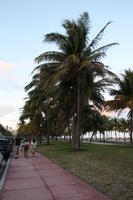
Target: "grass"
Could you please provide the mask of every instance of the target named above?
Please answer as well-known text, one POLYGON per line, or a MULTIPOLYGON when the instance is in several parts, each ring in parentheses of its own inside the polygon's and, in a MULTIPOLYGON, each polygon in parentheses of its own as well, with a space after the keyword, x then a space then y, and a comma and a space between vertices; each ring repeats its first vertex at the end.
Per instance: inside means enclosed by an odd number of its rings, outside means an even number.
POLYGON ((113 199, 114 200, 133 200, 133 147, 129 145, 115 145, 111 146, 111 145, 86 144, 82 145, 82 150, 77 152, 72 150, 70 142, 57 142, 54 144, 48 145, 42 145, 38 146, 38 151, 72 173, 81 179, 86 182, 113 199))

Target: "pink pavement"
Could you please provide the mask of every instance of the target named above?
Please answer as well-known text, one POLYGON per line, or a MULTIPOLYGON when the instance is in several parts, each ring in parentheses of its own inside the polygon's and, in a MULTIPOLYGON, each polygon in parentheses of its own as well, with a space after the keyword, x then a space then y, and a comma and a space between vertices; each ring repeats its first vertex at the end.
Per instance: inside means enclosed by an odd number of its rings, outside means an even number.
POLYGON ((109 200, 109 198, 105 196, 101 193, 97 191, 69 173, 54 163, 50 160, 38 153, 37 152, 35 158, 29 157, 31 158, 24 158, 21 152, 20 157, 17 159, 12 158, 11 161, 4 186, 2 190, 1 200, 70 200, 109 200))

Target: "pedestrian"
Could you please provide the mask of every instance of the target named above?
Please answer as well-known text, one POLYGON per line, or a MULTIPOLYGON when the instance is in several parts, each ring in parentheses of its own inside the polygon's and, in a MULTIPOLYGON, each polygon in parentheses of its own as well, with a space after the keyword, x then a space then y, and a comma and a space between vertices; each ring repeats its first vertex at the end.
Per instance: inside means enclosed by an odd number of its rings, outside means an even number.
POLYGON ((32 138, 29 138, 29 152, 33 151, 32 150, 31 144, 32 142, 32 138))
POLYGON ((21 141, 21 149, 20 147, 21 151, 23 151, 23 147, 25 140, 25 139, 24 137, 21 141))
POLYGON ((37 143, 35 138, 34 137, 31 143, 31 149, 32 155, 34 158, 35 155, 37 143))
POLYGON ((28 139, 25 139, 23 146, 24 152, 24 158, 28 158, 29 144, 28 139))
POLYGON ((21 139, 19 135, 17 135, 17 137, 15 139, 15 152, 16 150, 15 155, 16 160, 17 159, 19 155, 19 148, 21 144, 21 139))

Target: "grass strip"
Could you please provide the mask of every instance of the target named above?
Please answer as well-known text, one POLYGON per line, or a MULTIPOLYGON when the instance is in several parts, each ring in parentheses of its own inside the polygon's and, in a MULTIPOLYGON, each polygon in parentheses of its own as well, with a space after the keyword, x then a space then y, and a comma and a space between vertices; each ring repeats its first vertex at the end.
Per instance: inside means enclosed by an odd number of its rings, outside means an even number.
POLYGON ((70 142, 56 142, 48 146, 43 144, 38 146, 38 151, 58 164, 69 171, 74 175, 75 175, 98 190, 104 193, 108 196, 115 200, 133 200, 133 146, 129 145, 109 145, 87 144, 83 144, 81 147, 81 151, 72 151, 70 142))

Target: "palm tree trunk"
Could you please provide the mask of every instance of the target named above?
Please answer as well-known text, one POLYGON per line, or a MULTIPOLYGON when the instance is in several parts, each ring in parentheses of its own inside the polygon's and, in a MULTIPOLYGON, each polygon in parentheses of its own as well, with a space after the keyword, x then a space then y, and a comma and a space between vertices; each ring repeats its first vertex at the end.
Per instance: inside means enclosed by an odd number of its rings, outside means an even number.
POLYGON ((100 132, 100 142, 101 140, 101 130, 100 132))
POLYGON ((116 118, 115 121, 115 133, 116 143, 117 141, 117 137, 116 124, 116 118))
MULTIPOLYGON (((77 104, 77 99, 76 97, 76 101, 74 105, 73 106, 73 112, 74 114, 72 118, 72 149, 75 149, 76 143, 76 125, 77 119, 75 118, 77 118, 76 114, 77 104)), ((75 98, 77 94, 77 93, 76 89, 75 92, 75 98)))
POLYGON ((47 139, 46 144, 49 145, 50 144, 50 140, 49 129, 49 115, 48 106, 47 109, 47 139))
POLYGON ((133 126, 133 110, 131 108, 131 115, 130 128, 130 144, 132 144, 133 143, 132 138, 133 126))
POLYGON ((69 140, 71 143, 71 132, 70 127, 70 123, 68 121, 68 130, 69 140))
POLYGON ((39 144, 43 143, 42 142, 42 119, 40 118, 38 118, 37 121, 38 130, 39 134, 39 144))
POLYGON ((74 115, 73 119, 72 132, 72 148, 75 149, 76 141, 76 117, 74 115))
POLYGON ((105 142, 105 131, 103 131, 103 142, 105 142))
POLYGON ((126 143, 125 130, 124 132, 124 142, 126 143))
POLYGON ((39 132, 39 144, 43 143, 42 142, 42 133, 40 127, 38 128, 39 132))
POLYGON ((78 73, 77 78, 77 120, 76 129, 77 127, 76 134, 76 145, 75 147, 78 151, 80 148, 80 142, 81 128, 80 124, 81 120, 81 86, 80 73, 78 73))
POLYGON ((91 134, 90 142, 91 142, 93 138, 96 133, 96 131, 93 131, 92 136, 91 134))
POLYGON ((112 130, 111 133, 111 142, 113 138, 112 137, 112 130))

